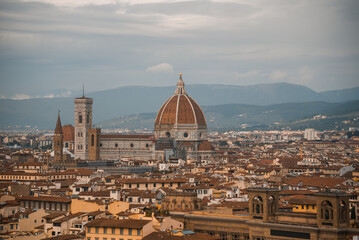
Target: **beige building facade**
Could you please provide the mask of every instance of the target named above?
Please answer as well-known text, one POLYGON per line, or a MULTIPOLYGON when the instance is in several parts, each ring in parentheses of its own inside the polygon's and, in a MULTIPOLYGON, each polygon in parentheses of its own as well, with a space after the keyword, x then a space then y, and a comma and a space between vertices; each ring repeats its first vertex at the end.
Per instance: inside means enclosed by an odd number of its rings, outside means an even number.
POLYGON ((278 191, 273 189, 259 188, 248 189, 249 199, 249 215, 214 214, 202 212, 182 213, 173 213, 172 216, 179 220, 183 221, 186 229, 211 235, 220 237, 229 240, 296 240, 300 239, 321 240, 331 240, 352 239, 352 236, 359 235, 359 229, 351 228, 349 224, 349 214, 348 210, 349 196, 345 194, 329 192, 325 192, 316 194, 318 212, 316 214, 312 213, 300 213, 280 211, 278 207, 278 191))

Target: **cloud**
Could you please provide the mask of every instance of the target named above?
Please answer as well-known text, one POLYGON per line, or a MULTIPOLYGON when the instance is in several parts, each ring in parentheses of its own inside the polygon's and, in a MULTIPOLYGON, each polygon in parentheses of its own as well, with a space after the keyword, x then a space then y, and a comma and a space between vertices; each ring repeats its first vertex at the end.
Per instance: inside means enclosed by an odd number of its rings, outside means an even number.
POLYGON ((171 64, 167 63, 163 63, 150 67, 147 68, 146 71, 149 72, 155 73, 160 72, 173 72, 173 66, 171 64))
POLYGON ((98 6, 103 5, 115 4, 118 2, 115 0, 71 0, 21 0, 24 2, 39 2, 43 3, 50 4, 60 7, 80 7, 88 5, 94 5, 98 6))
POLYGON ((21 0, 24 2, 38 2, 42 3, 51 4, 58 7, 73 7, 73 8, 86 6, 89 5, 101 6, 102 5, 113 5, 117 4, 134 5, 151 4, 158 3, 156 4, 163 3, 170 3, 183 2, 192 1, 190 0, 21 0))
POLYGON ((272 80, 281 80, 287 77, 288 75, 288 73, 283 71, 277 70, 273 71, 272 71, 269 77, 271 81, 272 80))
POLYGON ((16 95, 11 98, 11 99, 16 100, 22 100, 28 99, 32 98, 28 95, 24 94, 16 94, 16 95))
MULTIPOLYGON (((17 89, 23 89, 21 93, 32 97, 59 94, 50 90, 54 88, 74 89, 82 84, 85 78, 87 88, 93 91, 133 84, 144 85, 148 84, 148 72, 169 72, 174 71, 170 63, 193 77, 193 83, 254 84, 270 81, 274 82, 281 81, 303 84, 320 91, 330 89, 358 86, 359 67, 358 30, 359 16, 355 11, 359 6, 359 1, 351 0, 316 1, 306 0, 296 1, 274 0, 211 0, 205 1, 165 0, 1 0, 0 49, 0 69, 3 79, 0 84, 0 94, 9 98, 19 93, 17 89), (169 65, 150 66, 165 62, 169 65), (238 66, 245 70, 238 73, 238 66), (328 82, 329 77, 334 79, 328 82), (206 74, 212 72, 217 74, 206 74)), ((168 85, 168 74, 157 74, 152 80, 155 85, 168 85)))
POLYGON ((258 70, 253 70, 243 73, 238 73, 236 74, 236 78, 243 78, 254 77, 258 75, 259 75, 260 71, 258 70))
POLYGON ((25 94, 16 94, 10 98, 4 95, 0 95, 0 99, 4 99, 21 100, 31 99, 48 98, 60 98, 65 97, 65 98, 70 96, 72 92, 68 90, 57 94, 54 93, 50 93, 46 95, 40 95, 32 96, 25 94))

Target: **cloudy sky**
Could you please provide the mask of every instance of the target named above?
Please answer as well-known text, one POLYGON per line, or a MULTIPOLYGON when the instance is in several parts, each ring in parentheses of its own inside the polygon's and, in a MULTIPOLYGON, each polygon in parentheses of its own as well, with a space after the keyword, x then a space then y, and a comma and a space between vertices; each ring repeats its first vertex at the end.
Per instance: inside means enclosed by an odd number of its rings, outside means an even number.
POLYGON ((355 0, 204 0, 197 1, 176 0, 0 0, 0 98, 16 98, 66 96, 81 89, 84 83, 87 91, 94 91, 128 85, 143 85, 164 86, 175 85, 181 71, 186 84, 216 83, 240 85, 263 83, 286 82, 305 85, 317 91, 347 88, 359 86, 359 1, 355 0))

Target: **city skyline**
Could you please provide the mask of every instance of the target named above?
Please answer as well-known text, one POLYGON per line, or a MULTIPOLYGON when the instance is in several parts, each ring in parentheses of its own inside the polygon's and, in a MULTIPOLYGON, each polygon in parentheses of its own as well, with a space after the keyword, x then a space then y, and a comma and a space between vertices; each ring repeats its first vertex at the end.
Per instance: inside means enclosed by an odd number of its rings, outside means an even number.
POLYGON ((37 97, 65 97, 73 94, 69 89, 80 92, 84 83, 88 92, 130 85, 161 86, 173 86, 179 73, 182 72, 186 84, 210 84, 247 85, 264 83, 285 82, 304 85, 316 91, 358 87, 358 32, 354 30, 358 24, 358 18, 354 11, 359 7, 356 1, 290 1, 163 1, 159 0, 147 1, 117 1, 113 0, 69 1, 26 0, 22 1, 1 1, 0 47, 1 51, 0 64, 2 72, 0 98, 23 99, 37 97))

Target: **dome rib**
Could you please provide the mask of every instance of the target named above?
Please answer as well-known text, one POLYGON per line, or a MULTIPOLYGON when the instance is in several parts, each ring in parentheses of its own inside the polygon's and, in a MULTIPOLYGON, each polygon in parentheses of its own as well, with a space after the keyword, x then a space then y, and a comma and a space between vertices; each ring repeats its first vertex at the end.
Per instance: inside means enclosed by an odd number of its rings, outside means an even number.
POLYGON ((194 117, 195 123, 197 123, 198 125, 196 113, 194 109, 193 105, 189 99, 187 95, 188 94, 184 95, 187 99, 190 104, 190 106, 191 106, 194 117))
POLYGON ((176 118, 175 124, 178 124, 178 118, 179 104, 181 96, 182 95, 178 95, 177 102, 176 111, 176 115, 175 120, 176 118))
POLYGON ((161 113, 158 123, 161 123, 162 121, 162 117, 165 110, 168 104, 173 98, 174 97, 176 96, 174 95, 170 97, 161 108, 159 113, 161 113), (161 111, 162 109, 162 113, 161 111))

